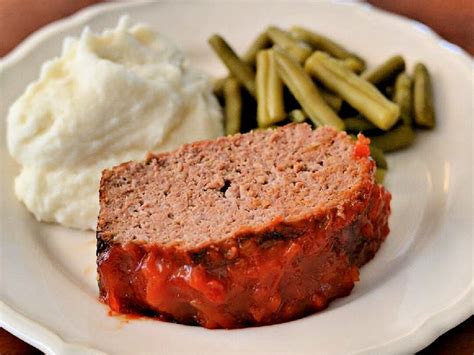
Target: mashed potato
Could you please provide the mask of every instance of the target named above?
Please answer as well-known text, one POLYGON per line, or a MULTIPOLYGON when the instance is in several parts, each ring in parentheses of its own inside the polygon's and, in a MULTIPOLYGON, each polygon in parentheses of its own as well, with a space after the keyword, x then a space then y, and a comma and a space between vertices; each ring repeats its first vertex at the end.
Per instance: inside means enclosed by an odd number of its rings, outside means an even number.
POLYGON ((39 79, 28 86, 25 92, 9 109, 7 137, 10 154, 23 166, 15 182, 15 194, 39 220, 82 229, 94 229, 98 212, 98 187, 102 170, 128 160, 142 160, 148 151, 161 151, 173 149, 187 142, 216 137, 223 134, 221 112, 212 91, 209 78, 188 65, 182 53, 171 43, 144 25, 129 26, 127 18, 122 18, 115 29, 96 34, 86 28, 80 38, 67 38, 63 46, 62 55, 44 64, 39 79))

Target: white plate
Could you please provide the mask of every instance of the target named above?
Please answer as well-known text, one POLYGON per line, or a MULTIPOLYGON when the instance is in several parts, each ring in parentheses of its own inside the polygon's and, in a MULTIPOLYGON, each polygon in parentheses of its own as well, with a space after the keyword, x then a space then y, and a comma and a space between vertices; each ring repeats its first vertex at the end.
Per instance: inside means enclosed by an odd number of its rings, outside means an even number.
POLYGON ((442 40, 421 24, 358 4, 343 2, 290 1, 274 2, 209 2, 167 2, 127 5, 122 4, 102 5, 88 9, 71 18, 53 24, 33 35, 3 61, 1 83, 1 217, 1 323, 5 328, 26 341, 51 354, 85 353, 94 349, 111 353, 215 354, 230 353, 288 354, 389 353, 412 352, 424 347, 445 331, 461 322, 473 313, 472 174, 472 63, 470 58, 457 47, 442 40), (438 121, 436 130, 419 134, 415 147, 391 156, 387 185, 393 194, 393 214, 390 220, 392 231, 374 260, 362 269, 361 279, 350 296, 336 301, 325 311, 303 319, 279 325, 231 331, 205 329, 143 319, 130 321, 108 315, 108 309, 98 302, 95 278, 95 242, 93 234, 38 223, 14 197, 12 186, 18 168, 8 156, 5 147, 5 120, 7 108, 31 80, 37 78, 40 63, 60 53, 62 38, 66 35, 78 35, 86 23, 96 30, 115 25, 120 14, 129 13, 133 20, 145 21, 180 44, 195 64, 216 74, 223 74, 224 70, 206 44, 206 38, 215 31, 222 34, 240 51, 268 24, 277 24, 283 27, 300 24, 327 34, 366 56, 371 66, 396 53, 404 54, 410 68, 417 59, 427 63, 433 75, 438 121))

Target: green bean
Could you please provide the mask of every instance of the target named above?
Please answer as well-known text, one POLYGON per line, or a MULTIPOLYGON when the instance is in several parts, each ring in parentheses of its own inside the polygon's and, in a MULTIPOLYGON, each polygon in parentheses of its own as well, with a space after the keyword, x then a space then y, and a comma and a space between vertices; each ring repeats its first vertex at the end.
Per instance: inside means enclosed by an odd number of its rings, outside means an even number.
POLYGON ((311 55, 312 51, 308 48, 303 46, 294 39, 289 33, 278 28, 273 26, 272 26, 267 29, 267 33, 273 43, 281 48, 289 54, 293 58, 300 63, 302 63, 311 55))
POLYGON ((404 124, 411 126, 412 124, 412 81, 408 74, 404 72, 398 75, 395 82, 394 90, 393 94, 392 101, 399 105, 400 109, 400 116, 404 124))
POLYGON ((252 68, 249 64, 243 62, 237 55, 231 47, 227 44, 223 38, 216 34, 209 38, 208 42, 216 53, 227 67, 229 71, 249 92, 252 96, 256 96, 255 83, 255 74, 252 68))
POLYGON ((337 113, 340 109, 342 105, 342 99, 338 96, 323 89, 320 89, 320 93, 323 98, 330 107, 337 113))
POLYGON ((257 113, 257 119, 258 127, 263 127, 268 126, 268 123, 272 120, 270 120, 266 104, 267 100, 267 88, 268 80, 269 58, 269 53, 266 51, 261 51, 257 54, 256 61, 257 68, 256 75, 257 113))
POLYGON ((257 72, 256 77, 257 99, 257 121, 259 127, 266 127, 272 125, 285 119, 286 116, 283 101, 283 84, 278 74, 274 55, 272 50, 262 50, 257 55, 257 72))
POLYGON ((243 61, 247 63, 252 66, 254 66, 256 62, 257 53, 261 50, 265 49, 270 47, 272 43, 267 33, 266 32, 262 32, 256 37, 254 41, 242 57, 243 61))
POLYGON ((239 82, 235 79, 230 77, 225 80, 223 91, 225 102, 225 131, 226 135, 232 135, 240 132, 241 126, 242 103, 242 99, 240 91, 240 87, 239 82))
POLYGON ((386 169, 381 168, 377 167, 375 173, 375 180, 377 184, 383 184, 385 177, 386 173, 386 169))
POLYGON ((217 96, 219 97, 223 96, 223 92, 224 84, 227 79, 227 77, 223 77, 225 78, 220 78, 215 80, 213 83, 213 93, 217 96))
POLYGON ((361 71, 365 69, 365 64, 364 60, 355 54, 350 52, 346 49, 337 43, 330 39, 322 35, 313 32, 298 26, 295 26, 290 29, 290 31, 296 39, 304 42, 310 45, 314 50, 318 50, 326 52, 332 56, 339 59, 343 59, 352 58, 354 62, 357 62, 359 67, 362 68, 361 71))
POLYGON ((289 119, 293 122, 297 123, 301 123, 305 121, 307 118, 307 117, 303 110, 297 109, 293 109, 288 115, 289 119))
POLYGON ((405 69, 405 63, 404 59, 399 54, 390 58, 377 67, 372 70, 363 73, 362 77, 373 84, 378 85, 394 77, 405 69))
POLYGON ((370 144, 370 154, 374 161, 375 161, 377 168, 381 168, 386 169, 388 168, 388 165, 384 155, 384 152, 379 148, 373 144, 370 144))
POLYGON ((426 67, 421 63, 416 63, 414 71, 414 87, 413 91, 414 103, 413 102, 414 110, 415 125, 426 128, 434 128, 435 124, 435 114, 434 109, 432 87, 430 75, 426 67))
POLYGON ((383 130, 388 130, 397 122, 399 115, 399 109, 397 105, 387 99, 379 92, 375 86, 355 74, 343 65, 337 60, 331 57, 326 53, 317 51, 306 60, 305 69, 328 88, 339 96, 362 114, 379 128, 383 130))
POLYGON ((359 74, 364 70, 365 66, 365 65, 358 60, 353 57, 349 57, 343 60, 342 59, 343 64, 353 72, 357 74, 359 74))
POLYGON ((277 64, 278 72, 283 81, 311 120, 317 126, 326 125, 330 125, 339 130, 344 130, 344 123, 328 105, 321 96, 317 88, 310 77, 298 63, 280 50, 276 50, 274 53, 277 64))
POLYGON ((412 144, 415 139, 415 132, 409 126, 405 125, 400 125, 392 130, 381 135, 371 137, 370 139, 373 145, 385 152, 395 151, 406 147, 412 144))
POLYGON ((377 127, 373 124, 367 120, 362 117, 358 116, 354 117, 353 117, 345 119, 344 120, 346 131, 351 132, 357 132, 355 133, 371 130, 377 129, 377 127))
POLYGON ((278 74, 277 66, 273 49, 269 53, 269 60, 268 81, 267 88, 268 92, 267 97, 267 107, 269 115, 273 122, 274 123, 279 122, 285 119, 286 115, 284 107, 283 90, 283 84, 282 80, 278 74))

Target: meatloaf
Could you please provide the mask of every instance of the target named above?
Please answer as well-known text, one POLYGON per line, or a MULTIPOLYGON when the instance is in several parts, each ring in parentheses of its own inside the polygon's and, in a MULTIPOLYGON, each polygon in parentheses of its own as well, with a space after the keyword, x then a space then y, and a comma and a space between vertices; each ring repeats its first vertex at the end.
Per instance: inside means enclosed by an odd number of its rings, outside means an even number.
POLYGON ((259 131, 190 144, 172 152, 147 156, 146 162, 128 162, 103 172, 100 187, 100 212, 97 228, 97 262, 101 300, 110 306, 112 311, 153 316, 169 321, 212 328, 236 328, 279 323, 295 319, 325 308, 331 300, 349 294, 359 277, 359 268, 372 258, 389 232, 390 194, 374 181, 375 164, 369 156, 368 139, 360 135, 356 142, 345 133, 328 128, 313 130, 306 124, 294 124, 273 130, 259 131))

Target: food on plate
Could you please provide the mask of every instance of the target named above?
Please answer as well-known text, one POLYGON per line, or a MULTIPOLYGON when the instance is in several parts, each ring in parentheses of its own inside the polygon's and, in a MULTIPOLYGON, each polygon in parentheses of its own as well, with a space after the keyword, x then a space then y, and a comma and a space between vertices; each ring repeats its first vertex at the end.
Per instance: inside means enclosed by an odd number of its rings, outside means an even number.
POLYGON ((363 65, 355 59, 353 58, 348 58, 341 61, 342 65, 343 65, 353 72, 357 74, 359 74, 364 70, 365 66, 365 64, 363 65))
POLYGON ((271 25, 267 30, 268 35, 274 44, 285 51, 289 56, 295 60, 300 63, 304 63, 307 58, 311 55, 312 51, 308 46, 303 46, 287 32, 271 25))
POLYGON ((379 85, 389 80, 394 78, 397 74, 405 70, 405 63, 404 59, 399 54, 390 58, 383 63, 377 67, 369 71, 365 72, 362 76, 364 79, 375 85, 379 85))
POLYGON ((375 172, 375 180, 378 184, 382 184, 384 180, 385 176, 387 170, 384 168, 377 168, 375 172))
POLYGON ((370 147, 370 152, 371 158, 375 161, 377 168, 386 169, 388 168, 388 164, 383 153, 383 151, 372 143, 368 146, 370 147))
POLYGON ((288 115, 290 120, 295 123, 302 123, 306 121, 307 117, 303 110, 299 109, 295 109, 291 111, 290 111, 288 115))
POLYGON ((399 117, 399 106, 389 100, 380 93, 374 85, 363 79, 340 63, 337 59, 330 57, 327 53, 316 51, 305 63, 305 69, 332 91, 337 94, 370 121, 379 128, 383 130, 389 130, 397 121, 399 117))
POLYGON ((236 79, 229 77, 225 81, 223 90, 225 99, 227 103, 225 107, 225 118, 224 125, 225 133, 228 135, 239 133, 241 128, 242 102, 242 98, 240 92, 240 87, 236 79))
POLYGON ((249 64, 253 66, 255 66, 256 60, 257 55, 259 51, 267 48, 271 46, 273 44, 272 43, 266 31, 264 31, 257 36, 246 52, 243 56, 243 60, 249 64))
POLYGON ((274 52, 277 64, 278 72, 285 84, 311 120, 316 126, 325 125, 329 125, 339 130, 344 129, 344 123, 324 100, 316 86, 309 76, 298 63, 283 52, 277 49, 274 52))
MULTIPOLYGON (((242 61, 243 61, 251 66, 255 66, 257 54, 260 50, 270 47, 272 43, 266 31, 258 35, 255 39, 242 57, 242 61)), ((222 92, 224 83, 226 78, 222 78, 214 81, 214 92, 218 97, 222 92)), ((230 47, 227 43, 225 44, 230 47)))
POLYGON ((377 136, 372 137, 371 140, 372 144, 380 149, 384 152, 388 152, 398 150, 402 148, 406 147, 412 144, 415 138, 415 134, 412 128, 404 124, 403 124, 390 131, 377 136))
POLYGON ((344 119, 345 130, 348 132, 356 133, 360 132, 364 132, 377 129, 377 126, 376 126, 372 123, 359 114, 357 116, 344 119))
POLYGON ((227 44, 223 38, 217 35, 213 35, 209 40, 210 44, 214 50, 225 64, 234 77, 248 90, 248 92, 254 96, 256 95, 255 80, 255 74, 253 70, 250 65, 239 58, 231 47, 227 44))
POLYGON ((402 71, 397 77, 393 89, 393 94, 392 101, 399 105, 400 111, 400 117, 403 123, 408 126, 412 127, 412 115, 413 105, 412 90, 411 90, 413 82, 409 75, 402 71))
POLYGON ((131 26, 126 18, 122 18, 116 28, 96 34, 86 27, 80 38, 66 38, 61 55, 43 64, 39 79, 32 83, 11 107, 8 117, 8 147, 11 154, 22 167, 15 181, 15 194, 39 220, 59 223, 66 226, 87 229, 95 229, 99 207, 98 192, 101 171, 125 161, 143 159, 149 150, 160 151, 173 149, 186 142, 217 137, 223 133, 221 110, 212 92, 212 84, 207 76, 190 66, 183 54, 175 45, 145 25, 131 26))
POLYGON ((337 95, 326 90, 324 88, 320 88, 320 93, 323 98, 326 102, 335 112, 339 112, 342 106, 343 102, 342 98, 337 95))
MULTIPOLYGON (((256 87, 256 95, 252 98, 234 86, 232 91, 240 98, 240 131, 245 132, 254 129, 274 128, 291 122, 300 123, 309 121, 316 127, 327 125, 355 134, 361 132, 373 141, 370 145, 372 158, 376 161, 377 168, 384 169, 377 175, 380 180, 388 167, 383 153, 408 147, 415 141, 415 128, 434 128, 434 108, 431 81, 427 68, 421 63, 416 65, 415 72, 412 76, 407 73, 404 57, 396 54, 376 67, 366 70, 365 60, 328 37, 298 26, 292 26, 288 32, 272 25, 259 35, 241 59, 233 49, 232 54, 235 61, 245 63, 249 81, 254 80, 254 83, 246 81, 245 86, 256 87)), ((229 76, 215 81, 214 92, 220 99, 221 104, 226 107, 228 102, 233 103, 233 98, 228 94, 223 96, 223 83, 234 75, 234 70, 229 67, 229 76)), ((233 109, 231 121, 239 121, 233 109)), ((221 36, 215 35, 210 39, 217 37, 230 48, 221 36)), ((239 80, 241 86, 245 84, 239 80)))
POLYGON ((262 130, 189 144, 169 153, 150 154, 145 162, 128 162, 103 172, 100 190, 100 212, 97 229, 97 260, 101 298, 113 311, 158 316, 162 319, 187 324, 196 324, 209 328, 235 328, 278 323, 295 319, 325 308, 332 299, 349 294, 359 276, 358 269, 372 258, 389 232, 387 221, 390 211, 390 194, 374 181, 375 163, 369 156, 368 140, 361 135, 356 140, 330 127, 323 127, 313 131, 308 124, 292 124, 272 130, 262 130))
POLYGON ((417 63, 414 70, 414 103, 414 117, 416 125, 425 128, 433 128, 435 124, 435 117, 432 93, 432 88, 430 75, 426 66, 421 63, 417 63))
POLYGON ((314 32, 298 26, 293 26, 290 30, 290 32, 294 37, 300 41, 309 45, 314 51, 318 50, 323 51, 336 58, 346 60, 348 59, 358 63, 361 72, 365 69, 365 61, 361 57, 356 54, 349 51, 339 44, 327 37, 323 35, 314 32))
POLYGON ((273 51, 269 50, 263 50, 258 53, 257 60, 256 84, 257 94, 257 120, 259 127, 268 127, 287 118, 284 109, 284 99, 283 84, 281 79, 278 74, 277 65, 273 51))

